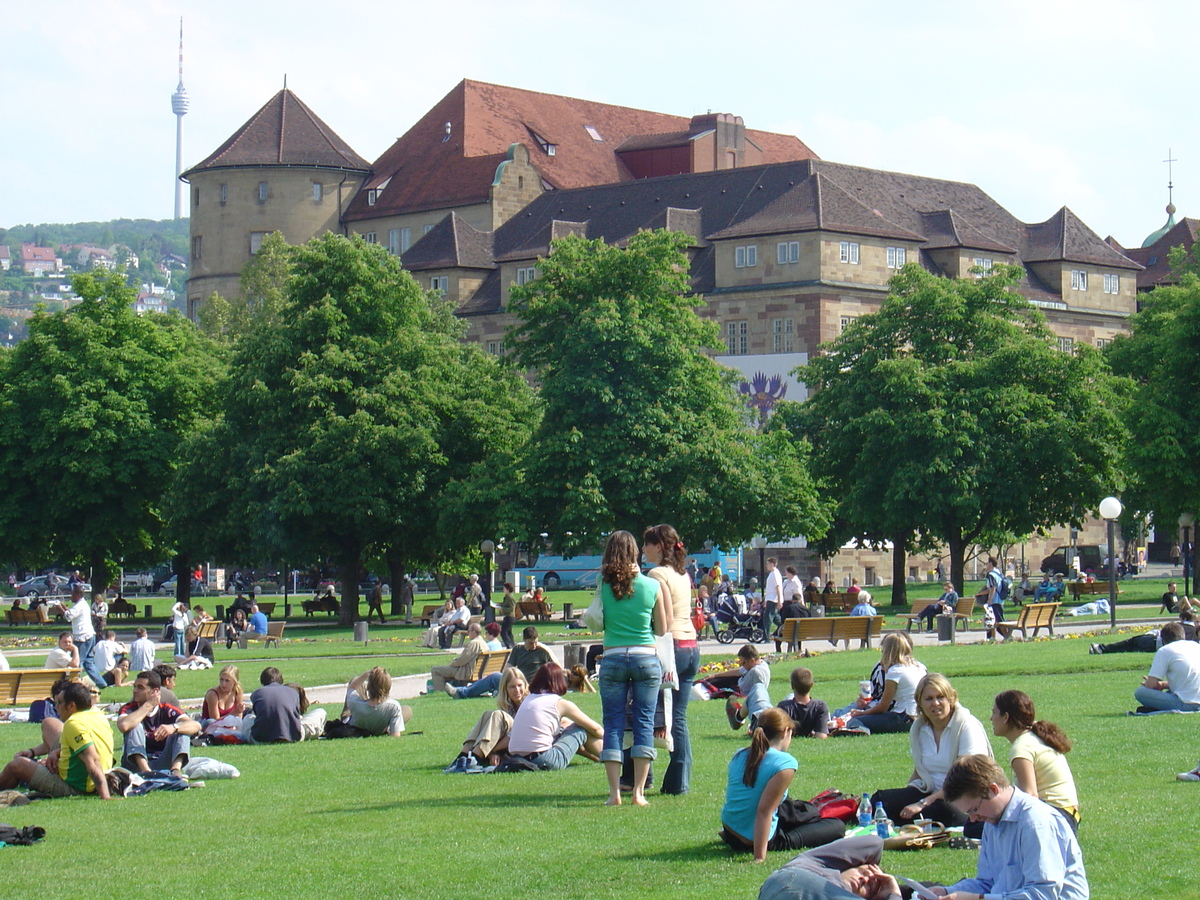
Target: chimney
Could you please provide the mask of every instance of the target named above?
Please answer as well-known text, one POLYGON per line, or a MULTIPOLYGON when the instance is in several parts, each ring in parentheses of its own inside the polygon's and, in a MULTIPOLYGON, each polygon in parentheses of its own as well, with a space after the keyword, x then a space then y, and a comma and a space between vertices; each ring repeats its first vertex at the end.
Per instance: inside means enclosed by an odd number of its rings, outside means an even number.
POLYGON ((745 130, 743 118, 725 113, 709 113, 692 117, 689 127, 689 134, 693 135, 710 130, 714 132, 713 169, 719 170, 737 168, 745 165, 745 130))

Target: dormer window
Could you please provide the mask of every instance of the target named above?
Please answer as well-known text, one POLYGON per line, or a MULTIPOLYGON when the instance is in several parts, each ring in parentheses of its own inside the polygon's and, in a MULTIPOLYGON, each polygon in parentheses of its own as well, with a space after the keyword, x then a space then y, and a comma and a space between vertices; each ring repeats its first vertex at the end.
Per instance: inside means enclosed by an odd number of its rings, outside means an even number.
POLYGON ((531 128, 529 130, 531 135, 540 148, 547 156, 554 157, 556 154, 556 145, 552 143, 531 128))
POLYGON ((377 202, 380 191, 377 189, 369 189, 367 195, 367 201, 369 206, 374 206, 377 202))

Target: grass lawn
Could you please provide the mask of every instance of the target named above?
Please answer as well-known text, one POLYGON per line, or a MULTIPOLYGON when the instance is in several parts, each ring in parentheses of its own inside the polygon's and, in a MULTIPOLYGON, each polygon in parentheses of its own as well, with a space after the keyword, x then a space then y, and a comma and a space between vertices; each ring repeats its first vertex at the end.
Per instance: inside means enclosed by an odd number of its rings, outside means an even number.
MULTIPOLYGON (((200 896, 304 898, 356 893, 417 898, 485 897, 499 893, 540 898, 753 898, 766 874, 789 857, 774 853, 764 867, 732 854, 715 838, 728 759, 746 738, 729 730, 721 702, 694 703, 690 709, 695 759, 692 792, 683 798, 650 794, 650 808, 605 809, 603 768, 579 761, 564 772, 472 777, 442 775, 474 720, 492 700, 454 701, 439 695, 419 698, 405 737, 275 746, 221 747, 198 751, 234 763, 243 773, 237 781, 212 781, 203 789, 104 803, 89 799, 47 801, 2 812, 0 818, 13 825, 43 825, 48 838, 37 847, 1 849, 8 896, 50 899, 78 894, 77 882, 46 875, 77 859, 96 883, 120 884, 123 897, 160 899, 186 892, 200 896)), ((1191 819, 1200 785, 1174 782, 1174 773, 1194 766, 1199 749, 1196 722, 1188 716, 1125 717, 1135 685, 1151 661, 1148 654, 1089 656, 1086 641, 1068 639, 1020 644, 921 648, 921 661, 951 677, 965 705, 985 720, 995 692, 1017 686, 1033 696, 1043 717, 1059 722, 1076 742, 1070 757, 1085 814, 1080 833, 1094 898, 1194 897, 1194 862, 1178 828, 1191 819)), ((907 735, 885 735, 871 738, 796 741, 791 749, 801 762, 793 793, 807 797, 827 788, 858 792, 904 784, 911 771, 907 735)), ((806 661, 817 677, 817 694, 833 705, 848 703, 878 656, 873 650, 823 654, 806 661)), ((885 853, 884 868, 913 877, 950 880, 972 872, 977 854, 940 848, 916 853, 885 853)), ((371 658, 278 660, 286 677, 312 684, 343 680, 374 663, 371 658)), ((0 725, 0 760, 37 741, 36 725, 0 725)), ((781 700, 794 659, 774 664, 771 697, 781 700)), ((243 680, 250 686, 265 656, 261 650, 243 663, 243 680)), ((392 672, 428 664, 419 657, 386 657, 392 672)), ((213 682, 213 673, 185 673, 183 685, 213 682)), ((599 699, 592 694, 578 699, 586 711, 599 718, 599 699)), ((1007 761, 1007 743, 993 739, 996 756, 1007 761)))

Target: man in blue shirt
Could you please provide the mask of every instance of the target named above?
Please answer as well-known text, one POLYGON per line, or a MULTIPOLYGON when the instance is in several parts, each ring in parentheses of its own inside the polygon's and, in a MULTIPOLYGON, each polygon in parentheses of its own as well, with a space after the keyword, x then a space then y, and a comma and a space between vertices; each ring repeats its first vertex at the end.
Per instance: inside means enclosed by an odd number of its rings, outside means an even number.
POLYGON ((258 606, 255 604, 251 607, 252 611, 248 621, 249 626, 249 630, 257 634, 266 634, 268 630, 268 620, 266 615, 260 611, 258 606))
POLYGON ((952 766, 943 784, 944 799, 973 822, 985 822, 976 877, 961 880, 947 887, 935 887, 931 890, 952 900, 983 900, 984 896, 1028 900, 1088 900, 1090 895, 1080 847, 1065 817, 1041 801, 1010 785, 1002 769, 991 758, 979 754, 960 757, 952 766))

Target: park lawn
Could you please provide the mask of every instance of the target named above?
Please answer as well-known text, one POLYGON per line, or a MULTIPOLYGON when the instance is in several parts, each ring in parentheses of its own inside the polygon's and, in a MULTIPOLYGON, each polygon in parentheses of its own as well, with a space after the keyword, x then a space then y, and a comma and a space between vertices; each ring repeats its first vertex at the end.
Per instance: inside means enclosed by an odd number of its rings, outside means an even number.
MULTIPOLYGON (((728 759, 747 739, 729 729, 721 702, 697 702, 689 708, 695 758, 692 792, 683 798, 652 795, 649 809, 603 809, 604 777, 600 766, 578 762, 564 772, 472 777, 441 775, 471 724, 492 700, 455 701, 437 694, 410 701, 416 711, 405 737, 268 746, 229 746, 200 750, 241 768, 239 781, 210 781, 206 788, 103 804, 91 799, 47 801, 3 812, 10 825, 43 825, 48 838, 38 846, 2 850, 10 895, 64 898, 78 893, 72 880, 46 878, 66 860, 85 860, 89 879, 121 886, 124 897, 159 899, 185 890, 199 896, 304 898, 365 892, 387 896, 435 898, 484 897, 499 893, 544 898, 753 898, 768 872, 789 858, 774 852, 764 867, 732 855, 716 838, 728 759), (143 853, 124 844, 138 834, 143 853)), ((1149 654, 1089 656, 1086 641, 1068 639, 1005 645, 921 647, 921 661, 952 678, 962 702, 985 721, 994 693, 1015 686, 1032 694, 1043 717, 1058 722, 1075 740, 1071 759, 1085 816, 1080 833, 1094 898, 1185 897, 1194 893, 1190 847, 1177 828, 1192 817, 1198 785, 1174 782, 1174 773, 1194 766, 1197 754, 1196 721, 1187 716, 1126 717, 1139 676, 1149 664, 1149 654)), ((911 772, 907 735, 884 735, 870 738, 795 741, 792 750, 802 764, 792 793, 806 797, 832 787, 851 793, 904 784, 911 772)), ((817 676, 816 694, 834 706, 849 702, 878 656, 877 650, 820 654, 803 661, 817 676)), ((977 854, 940 848, 920 853, 885 853, 884 868, 908 876, 949 881, 972 872, 977 854)), ((0 759, 36 741, 36 725, 0 726, 0 759)), ((772 698, 785 697, 787 675, 798 660, 783 656, 773 663, 772 698)), ((329 660, 280 660, 286 678, 298 677, 329 660)), ((597 696, 571 697, 598 719, 597 696)), ((994 738, 995 753, 1005 762, 1007 744, 994 738)), ((352 658, 349 671, 367 662, 352 658)))

